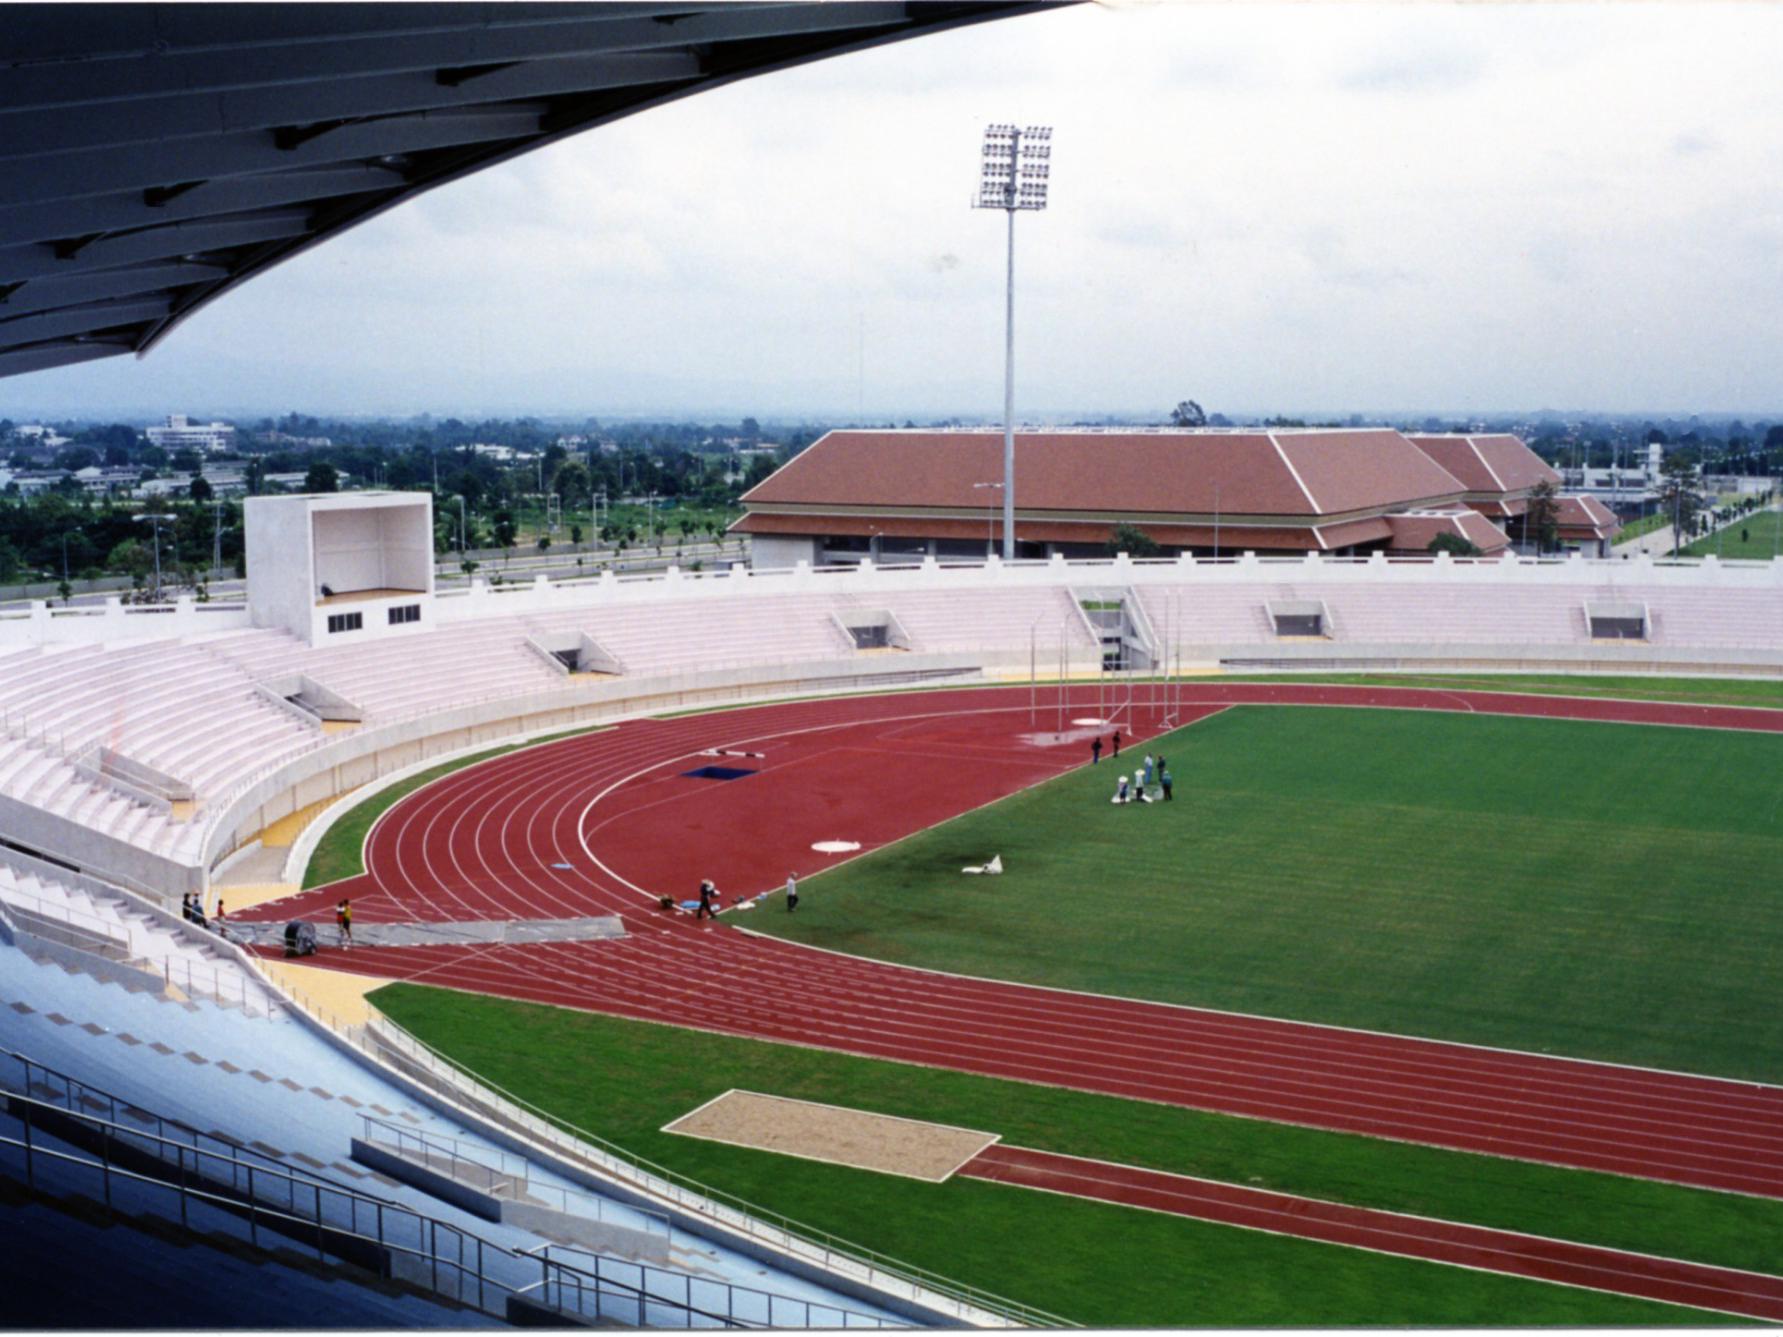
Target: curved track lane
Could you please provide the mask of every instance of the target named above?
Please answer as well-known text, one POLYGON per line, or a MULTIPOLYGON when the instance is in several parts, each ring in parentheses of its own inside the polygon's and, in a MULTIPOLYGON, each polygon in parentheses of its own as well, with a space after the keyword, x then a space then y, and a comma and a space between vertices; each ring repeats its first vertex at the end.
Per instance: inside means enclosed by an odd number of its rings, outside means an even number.
MULTIPOLYGON (((889 758, 901 787, 934 800, 894 807, 862 841, 869 848, 1082 763, 1089 731, 1049 740, 1057 699, 1045 693, 1032 729, 1027 688, 825 700, 636 723, 496 759, 438 781, 397 804, 371 832, 366 876, 262 909, 259 918, 318 913, 348 893, 361 921, 623 915, 630 937, 595 943, 367 950, 326 954, 321 964, 634 1017, 1286 1122, 1756 1194, 1783 1196, 1783 1089, 961 977, 848 957, 656 912, 654 881, 639 870, 676 869, 681 896, 711 867, 731 870, 719 881, 748 891, 774 886, 808 835, 758 825, 747 843, 709 813, 733 802, 688 797, 682 772, 711 763, 783 772, 779 803, 788 805, 787 786, 838 765, 864 767, 848 821, 887 807, 876 786, 889 758), (711 750, 762 753, 759 759, 703 756, 711 750)), ((1783 732, 1783 711, 1411 689, 1212 685, 1187 688, 1190 719, 1239 703, 1410 708, 1783 732)), ((1095 713, 1082 687, 1064 718, 1095 713)), ((1133 721, 1136 744, 1160 722, 1143 712, 1133 721)), ((800 871, 845 857, 801 854, 800 871)))

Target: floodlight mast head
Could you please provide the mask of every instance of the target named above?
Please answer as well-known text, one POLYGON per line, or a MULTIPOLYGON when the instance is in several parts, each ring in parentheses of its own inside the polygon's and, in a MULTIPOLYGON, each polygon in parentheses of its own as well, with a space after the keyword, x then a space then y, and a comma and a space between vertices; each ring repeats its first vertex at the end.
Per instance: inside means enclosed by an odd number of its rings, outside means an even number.
POLYGON ((1029 126, 1024 129, 1004 122, 986 127, 981 154, 981 181, 973 207, 1023 211, 1037 211, 1046 208, 1049 170, 1051 126, 1029 126))

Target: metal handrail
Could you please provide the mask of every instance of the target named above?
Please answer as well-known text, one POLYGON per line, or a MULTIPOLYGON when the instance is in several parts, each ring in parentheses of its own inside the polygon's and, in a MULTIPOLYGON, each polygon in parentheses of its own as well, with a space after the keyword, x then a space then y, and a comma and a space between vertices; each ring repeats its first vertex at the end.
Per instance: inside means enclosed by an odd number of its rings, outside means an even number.
POLYGON ((238 1197, 186 1183, 183 1165, 176 1180, 116 1166, 104 1147, 99 1154, 85 1156, 36 1144, 28 1117, 21 1117, 22 1139, 0 1133, 0 1145, 23 1148, 27 1185, 35 1185, 37 1160, 42 1158, 101 1170, 104 1202, 112 1208, 114 1179, 170 1191, 177 1196, 179 1224, 190 1228, 192 1203, 211 1204, 230 1214, 247 1213, 249 1243, 260 1248, 260 1231, 269 1228, 288 1239, 314 1236, 316 1258, 340 1257, 338 1240, 358 1240, 393 1254, 415 1258, 426 1275, 425 1289, 494 1314, 488 1291, 517 1295, 524 1288, 490 1275, 489 1252, 519 1262, 521 1256, 433 1218, 410 1214, 418 1226, 413 1244, 392 1238, 384 1213, 375 1215, 371 1232, 332 1224, 321 1218, 318 1194, 314 1216, 297 1214, 302 1200, 295 1195, 288 1211, 262 1203, 253 1192, 255 1171, 249 1171, 249 1191, 238 1197), (456 1258, 440 1249, 442 1230, 456 1250, 456 1258), (475 1282, 474 1301, 466 1282, 475 1282), (330 1240, 338 1242, 331 1255, 330 1240))
MULTIPOLYGON (((375 1128, 392 1138, 399 1154, 406 1153, 411 1144, 418 1145, 424 1162, 439 1154, 450 1161, 449 1177, 461 1181, 460 1166, 473 1172, 472 1181, 480 1177, 484 1191, 497 1198, 510 1198, 520 1194, 556 1202, 560 1211, 606 1222, 610 1202, 592 1195, 576 1193, 556 1185, 542 1183, 531 1177, 529 1165, 522 1159, 514 1168, 509 1168, 515 1159, 496 1148, 474 1147, 475 1155, 466 1154, 463 1140, 421 1129, 410 1129, 374 1115, 363 1113, 359 1115, 367 1130, 367 1142, 379 1141, 369 1131, 375 1128)), ((668 1215, 648 1208, 632 1207, 627 1209, 646 1219, 653 1232, 667 1237, 671 1233, 668 1215)))
POLYGON ((121 948, 134 956, 136 952, 134 937, 129 926, 120 921, 87 912, 23 889, 16 885, 0 886, 0 905, 12 906, 40 920, 56 922, 93 937, 104 939, 108 945, 121 948))
POLYGON ((208 998, 222 1004, 239 1006, 246 1016, 262 1015, 269 1019, 279 1015, 279 1007, 259 989, 251 989, 248 976, 229 974, 197 965, 185 957, 148 955, 139 948, 138 931, 120 917, 101 916, 11 885, 0 889, 0 905, 12 903, 41 920, 65 924, 72 930, 101 939, 108 945, 119 946, 130 955, 121 964, 161 975, 166 983, 180 987, 187 995, 208 998), (234 988, 225 987, 233 977, 234 988))
MULTIPOLYGON (((0 1056, 17 1062, 23 1070, 23 1087, 16 1090, 13 1097, 45 1108, 62 1110, 72 1117, 115 1128, 121 1136, 190 1150, 196 1155, 226 1160, 239 1167, 310 1181, 373 1201, 385 1201, 341 1185, 329 1177, 277 1161, 272 1157, 220 1135, 200 1131, 180 1121, 166 1118, 13 1050, 0 1048, 0 1056), (132 1116, 153 1121, 154 1133, 126 1127, 120 1119, 132 1116), (55 1092, 58 1082, 61 1086, 61 1103, 33 1094, 33 1090, 55 1092), (106 1118, 77 1108, 76 1103, 106 1109, 106 1118)), ((7 1089, 7 1083, 0 1079, 0 1089, 7 1089)))
POLYGON ((256 987, 251 990, 249 978, 245 974, 222 972, 198 966, 183 957, 147 958, 149 966, 160 963, 164 980, 189 995, 208 998, 221 1004, 239 1006, 245 1016, 264 1015, 268 1020, 278 1016, 280 1010, 274 1002, 262 996, 266 990, 256 987), (225 982, 232 978, 236 981, 236 989, 233 994, 225 987, 225 982), (256 1013, 256 1001, 263 1011, 256 1013))
POLYGON ((1062 1317, 956 1281, 805 1224, 644 1159, 482 1077, 425 1043, 368 1003, 372 1019, 359 1043, 369 1048, 378 1042, 397 1049, 472 1101, 577 1160, 597 1166, 604 1173, 727 1225, 788 1254, 806 1257, 837 1273, 854 1273, 877 1287, 888 1281, 1027 1326, 1068 1328, 1078 1325, 1062 1317))
MULTIPOLYGON (((515 1296, 551 1284, 615 1288, 641 1306, 664 1306, 691 1320, 708 1319, 730 1326, 724 1315, 691 1303, 694 1281, 726 1293, 728 1308, 735 1308, 733 1292, 780 1302, 805 1308, 808 1322, 814 1309, 872 1326, 899 1326, 872 1315, 653 1266, 576 1251, 591 1260, 595 1270, 574 1266, 533 1251, 512 1249, 388 1199, 378 1198, 281 1164, 245 1148, 213 1138, 226 1151, 210 1151, 191 1142, 132 1129, 107 1119, 26 1094, 13 1094, 0 1115, 16 1119, 24 1131, 21 1139, 0 1133, 0 1144, 23 1149, 27 1184, 35 1185, 35 1160, 38 1156, 101 1169, 106 1206, 111 1206, 113 1177, 172 1190, 179 1196, 181 1225, 188 1225, 191 1199, 249 1213, 250 1241, 257 1247, 261 1220, 288 1224, 287 1237, 315 1234, 317 1258, 329 1257, 328 1239, 356 1239, 389 1251, 425 1260, 431 1291, 470 1304, 464 1282, 476 1282, 476 1307, 490 1313, 488 1289, 515 1296), (101 1137, 100 1151, 84 1156, 39 1145, 33 1140, 32 1110, 47 1111, 89 1127, 101 1137), (147 1150, 164 1166, 172 1149, 174 1180, 115 1165, 114 1145, 147 1150), (686 1303, 650 1289, 651 1280, 682 1279, 686 1303), (230 1168, 228 1192, 221 1192, 221 1179, 201 1173, 205 1159, 226 1162, 230 1168), (635 1286, 607 1275, 612 1268, 637 1269, 640 1280, 635 1286), (490 1266, 506 1262, 519 1274, 504 1282, 490 1266), (346 1225, 330 1220, 323 1204, 346 1209, 346 1225), (267 1187, 283 1187, 284 1195, 266 1206, 267 1187), (449 1289, 440 1283, 442 1266, 458 1284, 449 1289), (518 1284, 537 1265, 540 1281, 518 1284), (392 1233, 405 1224, 414 1243, 392 1233), (440 1248, 442 1233, 453 1248, 451 1257, 440 1248), (218 1187, 204 1188, 188 1180, 205 1180, 218 1187)), ((63 1078, 87 1095, 161 1118, 73 1078, 63 1078)), ((56 1072, 21 1054, 0 1051, 43 1073, 56 1072)), ((208 1137, 178 1124, 170 1125, 195 1137, 208 1137)))
POLYGON ((638 1302, 637 1327, 647 1326, 648 1303, 665 1303, 689 1313, 699 1313, 727 1327, 808 1328, 821 1316, 823 1327, 901 1327, 905 1325, 819 1301, 811 1301, 744 1286, 726 1284, 726 1312, 721 1313, 694 1303, 693 1284, 712 1285, 707 1279, 601 1255, 574 1246, 548 1243, 524 1251, 544 1264, 545 1276, 535 1285, 547 1307, 582 1318, 601 1317, 602 1286, 613 1286, 621 1297, 633 1293, 638 1302), (765 1319, 759 1323, 736 1314, 738 1295, 753 1297, 763 1304, 765 1319), (590 1281, 595 1282, 596 1310, 591 1316, 582 1304, 590 1281), (793 1306, 804 1322, 788 1322, 780 1317, 775 1305, 793 1306), (681 1298, 661 1293, 660 1284, 664 1279, 681 1282, 681 1298), (616 1269, 637 1272, 637 1283, 617 1280, 610 1275, 616 1269), (572 1287, 576 1302, 573 1308, 564 1302, 563 1291, 572 1287), (559 1260, 565 1253, 588 1261, 573 1265, 559 1260), (554 1285, 560 1298, 554 1303, 548 1300, 554 1285))

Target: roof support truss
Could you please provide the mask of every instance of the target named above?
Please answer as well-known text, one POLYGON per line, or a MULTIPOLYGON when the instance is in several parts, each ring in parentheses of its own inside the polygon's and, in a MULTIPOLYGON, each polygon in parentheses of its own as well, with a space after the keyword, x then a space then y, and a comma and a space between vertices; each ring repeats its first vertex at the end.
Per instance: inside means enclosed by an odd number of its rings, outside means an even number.
POLYGON ((200 5, 180 4, 12 4, 0 26, 0 376, 150 347, 189 313, 255 274, 416 195, 569 134, 732 80, 917 34, 1045 8, 1041 0, 835 0, 831 3, 516 3, 200 5))

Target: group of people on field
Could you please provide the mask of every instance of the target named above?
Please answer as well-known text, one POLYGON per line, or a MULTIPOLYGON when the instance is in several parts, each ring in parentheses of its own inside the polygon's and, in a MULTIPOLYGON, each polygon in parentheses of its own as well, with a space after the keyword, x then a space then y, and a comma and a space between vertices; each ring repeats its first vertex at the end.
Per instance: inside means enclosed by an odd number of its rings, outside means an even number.
MULTIPOLYGON (((1173 778, 1162 755, 1155 757, 1146 753, 1141 768, 1129 776, 1123 772, 1117 778, 1117 788, 1111 801, 1118 804, 1155 801, 1154 793, 1160 801, 1173 801, 1173 778)), ((1092 765, 1099 764, 1103 748, 1103 738, 1098 734, 1091 743, 1092 765)), ((1113 734, 1111 759, 1120 757, 1123 734, 1117 729, 1113 734)))

